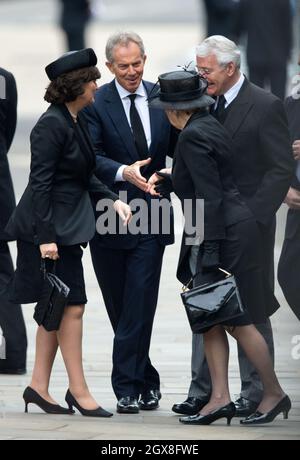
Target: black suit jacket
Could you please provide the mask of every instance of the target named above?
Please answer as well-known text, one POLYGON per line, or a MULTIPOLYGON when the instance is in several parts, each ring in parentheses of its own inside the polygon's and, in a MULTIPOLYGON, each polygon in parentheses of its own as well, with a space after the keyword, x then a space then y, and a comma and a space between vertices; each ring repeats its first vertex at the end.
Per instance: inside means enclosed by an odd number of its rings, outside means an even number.
MULTIPOLYGON (((131 129, 127 120, 123 105, 113 79, 111 83, 101 86, 96 94, 95 103, 84 110, 89 126, 90 133, 96 152, 97 171, 99 178, 117 194, 126 192, 129 205, 131 200, 142 199, 149 205, 157 199, 139 189, 132 184, 126 181, 115 182, 115 176, 120 166, 124 164, 129 165, 140 159, 135 144, 131 129)), ((149 109, 151 132, 151 143, 149 151, 149 156, 152 162, 141 170, 142 175, 148 179, 154 172, 165 167, 166 155, 173 155, 174 145, 177 139, 177 134, 173 131, 163 110, 149 109)), ((101 235, 101 243, 107 247, 128 249, 135 247, 140 238, 139 234, 127 234, 123 236, 121 232, 115 235, 101 235)), ((170 230, 164 233, 158 221, 157 237, 162 245, 172 244, 174 240, 173 229, 173 215, 172 210, 166 211, 170 225, 170 230)), ((148 95, 152 89, 154 84, 143 81, 148 95)), ((98 199, 97 193, 94 198, 98 199)))
MULTIPOLYGON (((7 226, 7 230, 14 239, 22 239, 26 241, 33 241, 37 244, 56 242, 61 245, 72 245, 89 241, 95 233, 95 224, 94 215, 89 195, 90 182, 95 168, 95 155, 83 120, 79 114, 78 120, 79 130, 65 105, 51 105, 38 121, 31 133, 31 163, 29 183, 20 201, 7 226)), ((104 185, 100 183, 98 184, 100 197, 110 198, 115 201, 118 197, 104 185)))
POLYGON ((290 0, 240 0, 239 5, 239 34, 246 33, 247 37, 247 61, 250 66, 275 67, 285 66, 290 56, 292 45, 292 17, 290 0))
POLYGON ((61 0, 62 5, 61 26, 67 31, 73 32, 78 30, 78 28, 83 27, 86 22, 90 19, 90 0, 61 0))
MULTIPOLYGON (((291 141, 293 142, 300 139, 300 101, 292 97, 288 97, 285 102, 291 136, 291 141)), ((285 238, 288 239, 294 238, 296 235, 300 236, 300 210, 289 209, 287 216, 287 219, 285 233, 285 238)), ((295 174, 293 178, 291 186, 296 189, 300 191, 300 183, 295 174)))
POLYGON ((252 212, 258 223, 265 225, 271 224, 276 212, 284 200, 293 176, 294 166, 287 120, 283 104, 277 97, 252 84, 246 78, 239 93, 229 106, 224 125, 230 134, 234 144, 233 171, 236 184, 241 195, 252 212))
POLYGON ((4 231, 7 222, 15 207, 15 199, 12 181, 8 163, 7 154, 12 142, 15 132, 17 117, 17 92, 15 80, 12 74, 4 69, 0 67, 0 240, 4 240, 8 239, 8 235, 4 231))
POLYGON ((204 0, 207 16, 207 36, 218 35, 222 35, 232 40, 236 40, 236 36, 238 13, 238 3, 234 0, 204 0))
MULTIPOLYGON (((233 179, 231 158, 233 147, 230 137, 223 126, 207 112, 199 112, 194 113, 180 134, 174 155, 172 177, 175 192, 183 204, 185 200, 190 200, 193 210, 192 215, 194 216, 197 209, 196 199, 204 199, 204 240, 214 240, 226 238, 226 227, 253 217, 250 211, 242 200, 233 179)), ((191 246, 186 244, 187 235, 184 231, 177 275, 180 280, 186 281, 186 258, 191 246)))

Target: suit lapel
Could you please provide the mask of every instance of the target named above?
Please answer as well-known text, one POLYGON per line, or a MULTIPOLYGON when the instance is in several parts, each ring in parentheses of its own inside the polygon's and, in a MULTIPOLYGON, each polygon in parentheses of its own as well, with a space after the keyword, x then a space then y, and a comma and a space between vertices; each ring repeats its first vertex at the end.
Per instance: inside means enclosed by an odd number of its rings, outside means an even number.
POLYGON ((133 137, 124 109, 123 105, 115 85, 115 81, 114 80, 109 84, 107 93, 105 97, 106 107, 108 113, 126 148, 129 154, 132 158, 134 162, 140 159, 135 145, 133 137))
POLYGON ((253 103, 250 96, 250 88, 249 83, 246 78, 240 90, 240 91, 234 101, 232 102, 233 106, 229 110, 229 112, 225 120, 224 125, 231 135, 231 137, 234 137, 236 133, 239 129, 243 123, 248 113, 252 107, 253 103))
POLYGON ((82 150, 91 166, 94 167, 95 165, 95 153, 94 148, 91 141, 84 117, 80 114, 78 114, 78 118, 77 119, 79 126, 80 126, 82 135, 80 135, 78 131, 75 129, 75 134, 79 142, 81 149, 82 150), (84 139, 81 139, 83 135, 84 139))
POLYGON ((69 111, 63 103, 62 105, 56 106, 61 112, 66 120, 69 126, 74 132, 75 137, 79 145, 81 151, 89 167, 92 168, 94 167, 95 159, 95 154, 93 148, 86 130, 85 124, 81 115, 79 113, 77 120, 82 131, 82 135, 84 135, 84 140, 79 133, 69 111))
MULTIPOLYGON (((161 125, 162 120, 161 117, 161 111, 160 111, 156 109, 149 108, 150 127, 151 129, 151 143, 149 151, 149 156, 152 158, 157 150, 156 148, 157 142, 159 138, 159 133, 161 125)), ((154 86, 152 83, 147 82, 143 82, 145 88, 148 96, 152 90, 154 86)))

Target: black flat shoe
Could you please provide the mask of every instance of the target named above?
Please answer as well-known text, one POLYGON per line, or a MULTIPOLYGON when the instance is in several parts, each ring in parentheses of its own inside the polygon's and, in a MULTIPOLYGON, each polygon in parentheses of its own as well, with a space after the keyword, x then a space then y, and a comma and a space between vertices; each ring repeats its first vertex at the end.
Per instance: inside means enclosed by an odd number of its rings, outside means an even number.
POLYGON ((118 400, 117 407, 117 411, 118 413, 129 414, 135 414, 139 413, 139 405, 137 399, 134 397, 128 396, 124 396, 126 397, 122 397, 118 400))
POLYGON ((236 408, 236 412, 235 417, 246 417, 254 413, 258 407, 258 403, 249 400, 243 397, 239 397, 234 403, 236 408))
POLYGON ((201 409, 208 403, 208 399, 200 399, 193 397, 188 397, 186 400, 181 403, 174 404, 172 408, 172 411, 178 414, 193 415, 194 415, 198 414, 201 409))
POLYGON ((35 404, 47 413, 52 414, 69 414, 69 415, 74 413, 74 411, 63 407, 59 405, 53 404, 49 402, 40 396, 35 390, 28 386, 25 390, 23 394, 23 398, 25 403, 25 413, 29 412, 28 411, 28 405, 29 403, 33 403, 35 404))
POLYGON ((99 406, 98 408, 94 409, 85 409, 79 405, 79 404, 76 400, 71 393, 69 389, 68 390, 66 394, 65 399, 71 411, 73 409, 73 405, 83 416, 96 417, 103 417, 107 418, 112 416, 113 414, 105 410, 99 406))
POLYGON ((186 417, 180 417, 179 420, 182 423, 192 425, 208 425, 217 420, 223 418, 227 418, 227 425, 230 425, 231 421, 235 414, 236 409, 234 403, 230 402, 229 404, 218 409, 217 409, 210 413, 206 415, 197 414, 197 415, 186 417))
POLYGON ((159 401, 161 398, 161 393, 159 390, 155 389, 153 390, 148 390, 146 391, 142 394, 138 404, 139 404, 139 408, 142 410, 153 410, 158 408, 159 406, 159 401))
POLYGON ((257 411, 245 419, 240 421, 240 424, 247 425, 255 425, 269 423, 273 421, 278 414, 283 413, 283 418, 288 420, 288 413, 291 408, 291 403, 290 399, 287 395, 281 399, 275 407, 268 412, 264 413, 264 414, 259 411, 257 411))

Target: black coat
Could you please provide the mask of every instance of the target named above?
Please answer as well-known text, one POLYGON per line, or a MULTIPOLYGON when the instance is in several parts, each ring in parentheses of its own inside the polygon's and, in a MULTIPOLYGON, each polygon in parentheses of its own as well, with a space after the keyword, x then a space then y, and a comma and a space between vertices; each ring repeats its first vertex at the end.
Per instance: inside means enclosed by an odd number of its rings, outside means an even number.
MULTIPOLYGON (((300 256, 300 210, 289 209, 287 217, 284 242, 278 266, 278 280, 284 294, 290 306, 300 321, 300 299, 299 288, 300 256)), ((300 100, 289 97, 285 102, 288 118, 290 130, 293 142, 300 139, 300 100)), ((292 187, 300 191, 300 184, 295 175, 292 183, 292 187)))
POLYGON ((238 3, 234 0, 204 0, 206 10, 207 18, 207 36, 218 35, 222 35, 232 40, 236 40, 236 33, 238 14, 238 3))
POLYGON ((258 223, 266 226, 271 225, 276 212, 284 200, 293 176, 294 164, 291 147, 287 119, 283 104, 277 97, 250 83, 246 78, 240 91, 228 108, 228 113, 224 122, 225 127, 231 136, 234 145, 233 168, 234 179, 241 195, 252 212, 258 223))
MULTIPOLYGON (((180 134, 174 155, 172 175, 175 192, 183 204, 185 200, 191 200, 194 216, 197 209, 196 199, 204 199, 204 240, 226 239, 226 228, 241 221, 253 218, 252 214, 242 200, 239 194, 233 179, 231 157, 233 147, 229 135, 216 119, 206 112, 197 111, 190 119, 180 134)), ((191 247, 186 240, 188 235, 184 232, 179 260, 177 276, 183 282, 187 281, 186 268, 187 270, 186 258, 191 247)))
POLYGON ((86 24, 90 17, 90 0, 61 0, 62 6, 61 25, 65 31, 78 31, 78 29, 82 27, 86 24))
POLYGON ((277 67, 285 66, 290 56, 292 45, 292 17, 290 0, 240 0, 239 23, 240 34, 244 32, 247 36, 247 61, 249 66, 266 67, 277 67))
MULTIPOLYGON (((78 120, 79 127, 75 124, 65 105, 51 105, 38 121, 31 133, 31 163, 29 183, 17 207, 8 224, 6 229, 13 238, 34 242, 38 244, 56 242, 61 245, 73 245, 89 241, 95 233, 95 224, 94 215, 88 191, 95 167, 95 155, 83 119, 79 115, 78 120)), ((99 198, 110 198, 115 201, 118 197, 105 186, 98 181, 99 198)))
POLYGON ((8 236, 4 233, 4 229, 10 216, 15 208, 15 197, 8 163, 7 154, 12 142, 15 131, 17 118, 17 92, 15 80, 12 74, 1 68, 0 69, 0 240, 8 239, 8 236))

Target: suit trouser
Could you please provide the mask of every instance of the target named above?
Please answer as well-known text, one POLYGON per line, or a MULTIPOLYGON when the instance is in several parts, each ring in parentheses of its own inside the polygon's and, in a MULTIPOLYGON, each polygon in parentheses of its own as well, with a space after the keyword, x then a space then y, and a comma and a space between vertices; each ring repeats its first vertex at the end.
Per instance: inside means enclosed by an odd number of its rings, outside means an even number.
POLYGON ((21 306, 9 302, 7 298, 6 287, 14 272, 13 265, 8 245, 6 242, 1 241, 0 244, 0 324, 6 344, 6 359, 0 359, 0 369, 17 369, 26 368, 26 359, 27 343, 26 330, 23 316, 21 306))
POLYGON ((98 235, 90 243, 92 258, 95 271, 111 323, 115 333, 113 349, 113 360, 112 385, 117 398, 128 396, 138 397, 145 389, 159 389, 160 383, 159 374, 151 363, 149 356, 149 352, 152 329, 158 295, 159 284, 164 247, 158 241, 156 237, 150 236, 141 236, 139 242, 135 248, 126 250, 122 249, 112 249, 101 246, 98 235))

